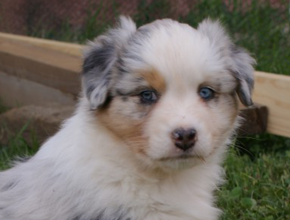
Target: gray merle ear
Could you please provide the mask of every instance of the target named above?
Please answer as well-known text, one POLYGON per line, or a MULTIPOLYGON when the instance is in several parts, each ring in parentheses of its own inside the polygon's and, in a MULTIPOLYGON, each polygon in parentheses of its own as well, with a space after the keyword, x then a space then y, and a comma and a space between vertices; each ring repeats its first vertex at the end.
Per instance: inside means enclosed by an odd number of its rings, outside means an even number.
POLYGON ((118 54, 122 47, 126 44, 128 40, 133 34, 136 30, 136 26, 134 22, 129 18, 121 16, 119 23, 116 27, 108 30, 105 34, 100 36, 93 41, 88 44, 88 47, 84 54, 83 71, 82 80, 83 86, 83 90, 90 103, 92 109, 96 109, 104 103, 108 97, 109 89, 112 76, 112 69, 117 59, 118 54))
POLYGON ((225 30, 222 26, 219 21, 213 21, 209 19, 206 19, 198 25, 198 31, 199 31, 208 37, 211 42, 215 47, 219 53, 221 57, 227 57, 227 62, 229 66, 230 71, 234 74, 234 77, 238 80, 237 93, 239 98, 243 105, 248 106, 252 105, 251 95, 254 84, 254 72, 253 65, 255 64, 255 60, 244 50, 234 45, 225 30))
POLYGON ((233 73, 237 79, 238 81, 237 93, 241 102, 244 106, 249 106, 253 105, 252 99, 251 98, 252 92, 254 85, 254 71, 253 66, 255 63, 255 61, 245 50, 234 45, 232 45, 231 48, 231 56, 233 60, 233 70, 232 68, 233 73))

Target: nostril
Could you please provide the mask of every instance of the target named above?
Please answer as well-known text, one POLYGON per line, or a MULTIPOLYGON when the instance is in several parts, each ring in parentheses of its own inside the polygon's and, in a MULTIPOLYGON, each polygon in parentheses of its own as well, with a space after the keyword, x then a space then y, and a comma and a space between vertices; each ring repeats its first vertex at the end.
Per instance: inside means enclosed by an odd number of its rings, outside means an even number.
POLYGON ((181 128, 174 130, 172 133, 172 138, 176 147, 181 149, 185 151, 193 147, 195 143, 196 137, 196 130, 192 128, 190 129, 186 129, 181 128))
POLYGON ((177 140, 182 141, 183 140, 184 132, 182 129, 176 129, 176 130, 172 132, 172 136, 174 140, 177 140))
POLYGON ((193 140, 195 138, 196 134, 196 130, 194 129, 189 129, 186 134, 186 135, 188 139, 189 140, 193 140))
POLYGON ((179 141, 186 140, 191 140, 195 138, 196 134, 196 130, 194 129, 187 129, 187 130, 180 128, 182 129, 177 129, 172 132, 172 136, 174 140, 181 140, 179 141))

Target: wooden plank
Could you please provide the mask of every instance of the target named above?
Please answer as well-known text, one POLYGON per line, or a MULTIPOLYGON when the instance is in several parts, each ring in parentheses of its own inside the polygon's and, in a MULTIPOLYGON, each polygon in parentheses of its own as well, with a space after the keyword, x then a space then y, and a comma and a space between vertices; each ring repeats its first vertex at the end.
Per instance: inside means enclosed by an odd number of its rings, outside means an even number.
POLYGON ((76 96, 78 95, 80 88, 80 84, 81 58, 53 50, 42 48, 37 46, 24 43, 0 39, 0 70, 8 74, 36 82, 40 84, 54 88, 64 92, 70 93, 76 96))
POLYGON ((21 43, 29 44, 47 49, 55 50, 61 52, 75 56, 79 57, 82 55, 83 45, 76 44, 72 43, 61 42, 52 40, 48 40, 44 39, 36 38, 11 34, 3 33, 0 32, 0 40, 7 40, 16 42, 21 43))
POLYGON ((288 76, 267 73, 261 72, 256 72, 255 75, 256 80, 255 84, 255 88, 253 96, 253 100, 258 103, 267 106, 269 110, 268 128, 267 131, 274 134, 290 137, 290 77, 288 76))

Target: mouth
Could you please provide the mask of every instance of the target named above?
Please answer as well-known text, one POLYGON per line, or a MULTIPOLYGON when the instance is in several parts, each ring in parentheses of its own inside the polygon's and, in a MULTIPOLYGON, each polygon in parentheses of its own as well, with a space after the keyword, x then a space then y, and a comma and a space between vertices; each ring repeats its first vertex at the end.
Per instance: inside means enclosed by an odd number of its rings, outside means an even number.
POLYGON ((159 166, 166 170, 171 170, 169 171, 176 170, 181 170, 190 168, 194 166, 205 162, 205 159, 201 157, 194 154, 183 154, 183 155, 167 157, 160 158, 157 163, 158 163, 159 166))
POLYGON ((204 162, 205 162, 205 158, 193 152, 189 153, 190 152, 186 153, 185 151, 185 153, 180 155, 174 156, 164 157, 159 159, 159 161, 167 161, 165 162, 172 161, 183 161, 196 160, 200 160, 204 162))
POLYGON ((194 159, 199 159, 203 161, 204 161, 206 160, 202 157, 196 155, 182 154, 184 155, 169 157, 165 157, 158 160, 163 161, 184 161, 194 159))

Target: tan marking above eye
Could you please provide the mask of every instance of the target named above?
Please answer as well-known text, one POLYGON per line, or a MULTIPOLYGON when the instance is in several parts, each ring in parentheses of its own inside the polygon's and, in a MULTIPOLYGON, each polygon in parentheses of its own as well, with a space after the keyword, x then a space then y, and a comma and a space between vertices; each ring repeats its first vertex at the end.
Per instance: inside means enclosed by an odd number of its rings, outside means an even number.
POLYGON ((161 75, 157 70, 151 69, 153 70, 145 71, 140 71, 139 73, 143 79, 144 78, 147 81, 150 87, 154 88, 157 92, 161 94, 165 92, 166 88, 166 84, 164 79, 161 75))

